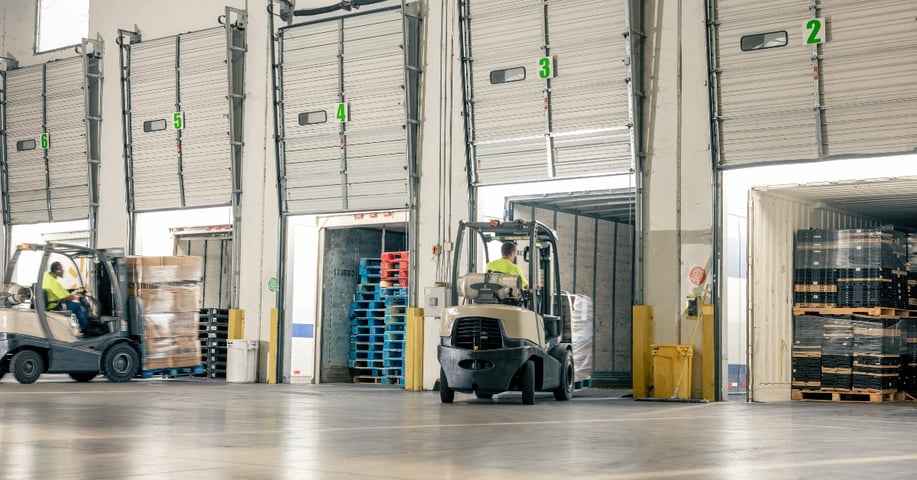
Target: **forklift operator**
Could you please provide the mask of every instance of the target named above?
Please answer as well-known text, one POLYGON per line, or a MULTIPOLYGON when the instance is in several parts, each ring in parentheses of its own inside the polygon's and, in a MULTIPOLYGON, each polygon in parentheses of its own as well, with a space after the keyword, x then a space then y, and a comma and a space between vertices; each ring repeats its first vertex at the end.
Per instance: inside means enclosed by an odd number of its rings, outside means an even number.
POLYGON ((502 244, 501 249, 502 258, 487 263, 486 268, 487 272, 501 273, 514 275, 518 275, 521 279, 523 289, 528 287, 528 282, 521 268, 515 263, 516 253, 516 247, 514 243, 506 241, 502 244))
POLYGON ((59 311, 68 310, 76 315, 80 328, 85 328, 88 324, 88 319, 79 302, 79 295, 75 293, 69 293, 62 285, 59 280, 63 275, 64 271, 61 262, 53 262, 50 268, 50 272, 46 272, 43 277, 42 288, 45 291, 47 303, 47 310, 54 310, 59 311))

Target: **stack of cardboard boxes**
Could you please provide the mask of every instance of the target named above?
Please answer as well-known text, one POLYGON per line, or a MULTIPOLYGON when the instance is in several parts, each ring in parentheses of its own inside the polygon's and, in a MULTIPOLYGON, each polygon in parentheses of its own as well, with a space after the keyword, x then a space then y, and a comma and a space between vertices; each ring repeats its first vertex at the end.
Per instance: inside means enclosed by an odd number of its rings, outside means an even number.
POLYGON ((142 370, 154 370, 197 366, 201 364, 201 352, 198 338, 201 298, 202 258, 192 256, 170 256, 166 257, 144 256, 140 257, 128 257, 129 295, 140 300, 144 319, 145 340, 142 370))

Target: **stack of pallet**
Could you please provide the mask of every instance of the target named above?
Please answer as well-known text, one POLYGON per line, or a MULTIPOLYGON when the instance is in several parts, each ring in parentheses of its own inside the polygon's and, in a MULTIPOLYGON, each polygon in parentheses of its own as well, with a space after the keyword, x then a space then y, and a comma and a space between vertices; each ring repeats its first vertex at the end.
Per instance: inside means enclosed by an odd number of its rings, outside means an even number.
POLYGON ((351 337, 349 366, 352 370, 354 383, 381 383, 383 365, 385 322, 385 304, 381 296, 381 258, 361 258, 359 268, 360 283, 357 284, 354 300, 350 311, 351 327, 351 337))
POLYGON ((811 229, 797 231, 794 264, 794 303, 801 307, 837 307, 837 290, 835 260, 836 230, 819 230, 811 229))
POLYGON ((133 256, 127 258, 129 295, 137 300, 143 311, 144 337, 141 374, 147 377, 156 374, 197 374, 203 372, 199 334, 199 312, 201 300, 202 257, 184 256, 165 257, 133 256))
POLYGON ((382 293, 385 304, 385 318, 386 322, 384 352, 384 373, 387 383, 404 385, 404 357, 406 322, 406 311, 408 302, 407 291, 409 276, 409 252, 400 251, 396 252, 382 252, 382 293))
POLYGON ((908 309, 917 310, 917 234, 908 234, 907 241, 908 275, 908 309))
POLYGON ((838 307, 878 307, 907 308, 906 238, 904 234, 887 228, 837 230, 837 235, 835 265, 837 269, 838 307))
POLYGON ((227 348, 229 320, 229 309, 205 308, 200 310, 199 339, 201 346, 201 354, 205 371, 204 374, 209 378, 226 378, 227 348))

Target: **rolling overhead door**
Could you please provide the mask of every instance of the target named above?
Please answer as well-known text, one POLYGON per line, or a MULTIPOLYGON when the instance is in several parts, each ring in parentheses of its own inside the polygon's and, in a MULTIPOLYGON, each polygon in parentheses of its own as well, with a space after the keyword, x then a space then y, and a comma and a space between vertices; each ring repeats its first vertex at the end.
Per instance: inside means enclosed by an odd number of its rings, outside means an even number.
POLYGON ((281 101, 277 110, 281 131, 279 143, 283 159, 279 176, 283 197, 282 213, 300 214, 402 208, 409 206, 409 182, 413 168, 417 123, 417 96, 419 69, 419 11, 416 2, 403 11, 398 7, 288 27, 279 32, 280 59, 279 78, 281 101))
POLYGON ((717 125, 718 163, 722 166, 736 166, 791 161, 821 160, 836 157, 913 152, 917 144, 917 117, 909 113, 917 107, 917 91, 913 87, 913 78, 917 71, 917 29, 914 25, 913 2, 909 0, 816 2, 810 11, 810 3, 798 0, 775 0, 764 4, 747 0, 717 0, 716 18, 712 19, 715 80, 712 84, 717 102, 717 125))
MULTIPOLYGON (((5 149, 3 187, 4 223, 8 225, 86 219, 94 216, 98 161, 98 124, 101 120, 99 103, 101 83, 99 56, 93 51, 87 55, 6 71, 5 106, 5 149)), ((82 46, 88 52, 88 42, 82 46)))
POLYGON ((130 125, 129 146, 129 192, 133 212, 229 205, 232 199, 234 170, 231 139, 237 138, 229 119, 240 116, 231 114, 230 109, 241 109, 241 103, 233 101, 230 89, 229 71, 242 68, 241 62, 227 67, 227 50, 232 48, 227 39, 226 26, 159 39, 124 45, 129 60, 128 73, 122 80, 129 97, 125 123, 130 125))
POLYGON ((629 13, 627 0, 581 0, 564 2, 547 0, 473 0, 466 3, 463 13, 463 66, 470 147, 477 184, 493 184, 626 173, 634 166, 633 109, 630 80, 629 13))

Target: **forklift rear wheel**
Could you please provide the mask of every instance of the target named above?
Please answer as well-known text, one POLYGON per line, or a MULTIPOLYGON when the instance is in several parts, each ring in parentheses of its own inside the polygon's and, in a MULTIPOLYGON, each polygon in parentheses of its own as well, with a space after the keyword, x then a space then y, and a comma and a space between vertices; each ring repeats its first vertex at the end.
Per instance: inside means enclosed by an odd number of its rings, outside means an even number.
POLYGON ((561 386, 554 390, 554 396, 557 401, 565 401, 569 400, 573 397, 574 391, 575 373, 572 353, 568 350, 565 354, 561 374, 561 386))
POLYGON ((78 382, 89 382, 97 376, 97 372, 71 372, 69 375, 72 379, 78 382))
POLYGON ((475 392, 476 397, 480 399, 490 399, 494 396, 492 395, 494 394, 488 393, 475 392))
POLYGON ((130 345, 124 343, 120 343, 113 346, 106 352, 104 360, 105 374, 109 381, 117 383, 130 381, 139 372, 139 356, 136 350, 130 345))
POLYGON ((449 387, 445 374, 443 369, 441 369, 440 376, 440 395, 442 403, 453 403, 455 394, 455 391, 449 387))
POLYGON ((22 384, 30 384, 36 381, 44 370, 44 361, 42 357, 38 352, 31 350, 22 350, 13 357, 10 365, 10 369, 17 381, 22 384))
POLYGON ((524 364, 521 370, 521 375, 522 403, 525 405, 530 405, 534 404, 535 384, 535 368, 534 361, 528 359, 524 364))

